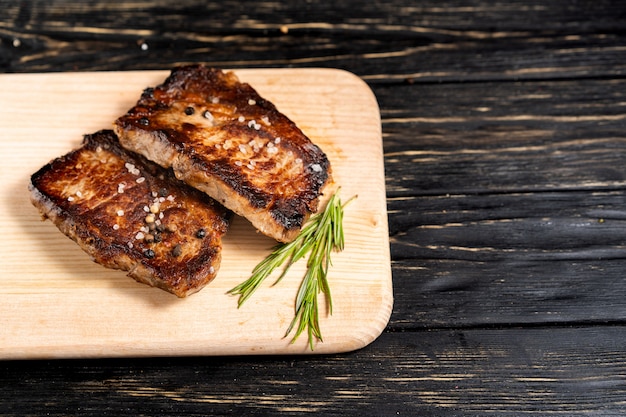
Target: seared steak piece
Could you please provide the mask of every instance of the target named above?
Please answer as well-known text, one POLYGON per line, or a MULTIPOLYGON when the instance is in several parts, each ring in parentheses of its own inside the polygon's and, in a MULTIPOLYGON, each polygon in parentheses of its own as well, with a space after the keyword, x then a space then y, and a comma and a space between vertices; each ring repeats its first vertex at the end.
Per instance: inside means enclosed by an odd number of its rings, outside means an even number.
POLYGON ((164 167, 171 167, 178 178, 209 195, 236 213, 246 218, 261 232, 283 242, 292 240, 311 214, 317 211, 319 198, 325 185, 330 181, 330 163, 323 151, 317 146, 288 118, 277 110, 273 104, 259 95, 250 85, 239 81, 235 74, 199 65, 176 67, 162 85, 145 90, 134 107, 115 122, 115 130, 123 146, 142 155, 164 167))
POLYGON ((137 281, 166 290, 180 297, 184 297, 201 289, 216 276, 221 261, 221 237, 227 231, 230 212, 210 197, 176 179, 171 172, 121 147, 113 131, 108 130, 85 136, 82 147, 52 161, 32 175, 30 184, 31 200, 45 218, 49 218, 62 232, 72 239, 98 263, 110 268, 125 270, 137 281))

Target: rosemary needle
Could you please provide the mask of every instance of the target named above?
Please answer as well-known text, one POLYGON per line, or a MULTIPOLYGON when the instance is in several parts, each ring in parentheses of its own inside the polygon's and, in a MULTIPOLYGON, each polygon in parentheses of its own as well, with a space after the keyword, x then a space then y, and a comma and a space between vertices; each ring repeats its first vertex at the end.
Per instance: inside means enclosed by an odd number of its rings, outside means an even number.
POLYGON ((276 269, 282 266, 282 271, 274 284, 278 283, 286 274, 290 267, 308 254, 307 269, 299 288, 295 304, 295 315, 285 334, 285 338, 295 329, 295 334, 292 339, 292 343, 307 329, 309 346, 313 351, 315 339, 323 340, 319 324, 319 316, 318 295, 321 291, 325 296, 329 314, 332 314, 332 300, 327 276, 331 263, 331 252, 344 250, 343 209, 352 199, 343 205, 337 191, 329 200, 324 210, 311 217, 293 241, 275 246, 270 254, 253 269, 251 277, 232 289, 227 293, 239 296, 238 303, 238 308, 250 297, 266 278, 272 274, 276 269))

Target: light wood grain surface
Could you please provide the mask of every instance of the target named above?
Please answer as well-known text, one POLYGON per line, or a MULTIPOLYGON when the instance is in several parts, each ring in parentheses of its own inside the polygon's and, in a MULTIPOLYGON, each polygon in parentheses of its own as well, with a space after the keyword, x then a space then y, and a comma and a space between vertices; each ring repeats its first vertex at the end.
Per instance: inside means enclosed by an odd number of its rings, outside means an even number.
MULTIPOLYGON (((283 336, 293 316, 295 295, 305 268, 301 261, 279 285, 271 286, 271 279, 239 310, 235 298, 225 293, 250 275, 251 269, 269 253, 274 241, 256 232, 245 220, 236 217, 223 243, 223 261, 217 278, 201 292, 182 300, 162 291, 135 282, 120 271, 107 270, 94 262, 49 222, 42 222, 35 208, 30 205, 26 188, 29 176, 45 163, 79 145, 83 134, 110 127, 114 119, 129 109, 145 87, 159 84, 168 73, 161 71, 2 75, 0 79, 3 136, 0 151, 9 157, 0 174, 2 198, 0 227, 5 237, 0 244, 2 264, 0 314, 8 327, 0 334, 0 358, 97 357, 161 355, 213 355, 309 353, 304 335, 294 344, 283 336)), ((345 212, 346 251, 334 255, 330 278, 334 309, 331 317, 323 308, 321 325, 324 341, 315 345, 315 353, 351 351, 369 344, 383 331, 391 313, 392 295, 380 121, 376 100, 366 84, 346 71, 322 69, 237 70, 240 80, 248 82, 292 119, 327 153, 333 167, 335 184, 344 200, 357 195, 345 212)))

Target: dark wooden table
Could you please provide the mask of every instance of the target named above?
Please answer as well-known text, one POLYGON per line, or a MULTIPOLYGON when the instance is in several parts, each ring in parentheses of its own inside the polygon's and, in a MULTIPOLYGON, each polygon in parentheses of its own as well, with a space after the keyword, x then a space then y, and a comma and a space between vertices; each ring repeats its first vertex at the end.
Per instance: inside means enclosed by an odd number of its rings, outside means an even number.
POLYGON ((279 411, 289 415, 418 415, 422 416, 623 415, 626 409, 626 3, 617 0, 472 2, 447 0, 239 2, 167 1, 1 1, 0 6, 0 72, 23 72, 166 69, 178 63, 199 62, 226 68, 269 67, 340 67, 361 76, 372 87, 381 107, 395 301, 392 317, 382 337, 359 352, 327 356, 263 357, 204 357, 0 362, 0 413, 19 416, 273 414, 279 411))

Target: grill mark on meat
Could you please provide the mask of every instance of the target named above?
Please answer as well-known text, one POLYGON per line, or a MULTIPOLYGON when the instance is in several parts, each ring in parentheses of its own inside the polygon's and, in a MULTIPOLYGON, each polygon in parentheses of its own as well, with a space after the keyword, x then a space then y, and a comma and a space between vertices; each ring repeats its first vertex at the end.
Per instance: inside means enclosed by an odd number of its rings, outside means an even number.
POLYGON ((172 173, 140 156, 122 149, 113 131, 101 131, 91 135, 86 135, 82 147, 52 161, 32 175, 29 187, 33 204, 64 233, 73 240, 98 263, 110 268, 126 270, 137 281, 161 288, 182 298, 201 289, 216 276, 221 259, 221 237, 227 231, 230 212, 206 195, 176 179, 172 173), (199 229, 204 229, 202 240, 196 237, 199 229))
POLYGON ((140 153, 165 167, 172 167, 178 178, 207 193, 237 213, 247 218, 262 232, 281 241, 292 240, 310 215, 317 210, 318 201, 324 187, 330 180, 330 163, 322 150, 310 141, 299 128, 270 102, 262 97, 248 84, 239 82, 234 73, 208 68, 200 64, 175 68, 161 85, 144 90, 137 104, 116 121, 115 128, 123 146, 140 153))

